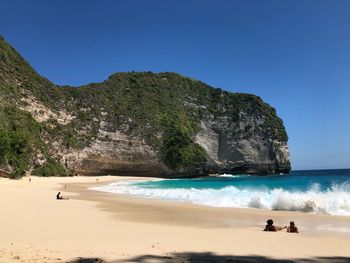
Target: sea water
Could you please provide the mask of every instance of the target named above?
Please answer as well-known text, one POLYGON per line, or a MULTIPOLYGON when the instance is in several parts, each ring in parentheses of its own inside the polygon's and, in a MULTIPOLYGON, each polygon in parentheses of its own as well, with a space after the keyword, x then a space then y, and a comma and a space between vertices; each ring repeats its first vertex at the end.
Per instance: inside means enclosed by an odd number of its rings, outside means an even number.
POLYGON ((308 212, 336 215, 350 215, 350 169, 344 169, 342 170, 323 170, 301 171, 293 171, 289 174, 264 176, 240 175, 230 175, 226 174, 219 177, 213 177, 193 179, 163 179, 147 181, 128 181, 112 183, 108 185, 91 188, 95 190, 121 194, 128 194, 143 197, 168 200, 189 202, 194 204, 218 207, 255 208, 261 209, 308 212))

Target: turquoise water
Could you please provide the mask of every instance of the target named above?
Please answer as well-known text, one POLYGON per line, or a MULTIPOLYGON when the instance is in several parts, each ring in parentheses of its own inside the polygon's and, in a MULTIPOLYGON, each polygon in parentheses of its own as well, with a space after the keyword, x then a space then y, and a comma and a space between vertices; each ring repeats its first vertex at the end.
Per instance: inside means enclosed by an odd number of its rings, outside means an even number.
POLYGON ((342 170, 324 170, 302 171, 293 171, 289 174, 283 175, 257 176, 245 175, 229 175, 222 177, 215 177, 195 179, 187 179, 167 180, 143 182, 135 183, 134 185, 146 188, 175 189, 182 188, 187 189, 191 188, 200 189, 221 189, 229 186, 233 186, 242 189, 270 190, 278 188, 294 192, 299 191, 304 192, 313 187, 317 187, 321 191, 327 191, 335 186, 339 186, 348 187, 350 192, 350 169, 346 169, 342 170))
POLYGON ((221 207, 260 208, 258 209, 280 210, 297 211, 329 214, 336 215, 350 215, 350 169, 342 170, 324 170, 302 171, 294 171, 287 175, 256 176, 244 175, 224 175, 221 177, 216 177, 193 179, 175 179, 148 181, 130 182, 120 182, 96 188, 95 190, 117 193, 129 194, 151 198, 190 202, 194 204, 221 207))

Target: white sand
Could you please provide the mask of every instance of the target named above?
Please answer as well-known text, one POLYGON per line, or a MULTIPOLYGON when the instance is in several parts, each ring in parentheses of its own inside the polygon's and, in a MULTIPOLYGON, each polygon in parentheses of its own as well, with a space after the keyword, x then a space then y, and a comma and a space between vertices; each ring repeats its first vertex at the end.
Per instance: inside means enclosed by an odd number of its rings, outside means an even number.
MULTIPOLYGON (((80 258, 99 258, 112 262, 187 262, 191 257, 200 261, 204 261, 200 259, 213 259, 217 262, 223 261, 230 257, 236 259, 247 259, 251 256, 257 256, 259 260, 266 259, 313 259, 321 262, 320 257, 331 257, 323 262, 331 262, 337 257, 345 257, 336 262, 350 262, 350 235, 347 231, 350 225, 350 218, 287 212, 277 212, 249 209, 233 209, 213 208, 180 203, 152 200, 111 194, 87 190, 88 183, 97 183, 95 177, 45 178, 32 177, 31 183, 26 177, 19 181, 4 179, 0 179, 0 262, 66 262, 80 258), (265 221, 271 216, 277 224, 284 225, 294 219, 301 230, 301 234, 290 234, 285 232, 269 233, 261 231, 265 221), (55 200, 58 190, 65 196, 69 196, 70 200, 55 200), (136 257, 145 257, 137 261, 136 257), (159 259, 160 255, 168 258, 159 259), (206 253, 212 253, 211 258, 206 253)), ((99 184, 109 181, 127 180, 131 178, 106 176, 98 178, 99 184)))

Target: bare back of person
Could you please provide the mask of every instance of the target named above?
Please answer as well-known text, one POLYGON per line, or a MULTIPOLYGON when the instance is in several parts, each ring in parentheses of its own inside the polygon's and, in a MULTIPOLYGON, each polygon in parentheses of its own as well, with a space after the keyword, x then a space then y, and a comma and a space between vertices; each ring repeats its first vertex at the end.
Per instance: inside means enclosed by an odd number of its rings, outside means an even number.
POLYGON ((292 233, 299 233, 298 228, 296 227, 294 222, 292 221, 291 220, 290 224, 287 229, 287 232, 292 233))
POLYGON ((281 230, 287 227, 283 227, 275 226, 273 225, 273 221, 274 220, 270 219, 268 220, 267 221, 267 225, 265 227, 264 231, 276 232, 281 230))

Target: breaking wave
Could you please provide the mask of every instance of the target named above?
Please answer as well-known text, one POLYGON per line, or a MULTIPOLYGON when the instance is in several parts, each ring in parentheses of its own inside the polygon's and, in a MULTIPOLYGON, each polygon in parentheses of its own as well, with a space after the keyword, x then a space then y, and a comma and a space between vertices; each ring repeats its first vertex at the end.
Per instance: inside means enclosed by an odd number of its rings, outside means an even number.
POLYGON ((189 202, 194 204, 218 207, 253 208, 274 210, 295 211, 321 213, 335 215, 350 215, 350 184, 348 181, 340 184, 334 184, 325 190, 321 190, 319 183, 312 184, 306 191, 292 191, 281 188, 263 189, 255 189, 251 187, 239 188, 231 185, 219 189, 205 188, 207 189, 189 188, 164 188, 146 187, 141 184, 130 182, 118 182, 103 186, 90 188, 90 189, 100 191, 121 194, 128 194, 143 197, 168 200, 189 202))

